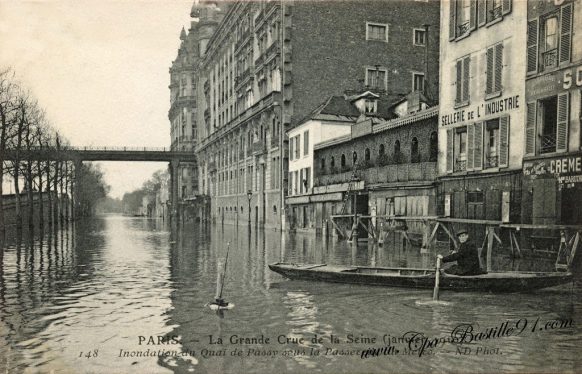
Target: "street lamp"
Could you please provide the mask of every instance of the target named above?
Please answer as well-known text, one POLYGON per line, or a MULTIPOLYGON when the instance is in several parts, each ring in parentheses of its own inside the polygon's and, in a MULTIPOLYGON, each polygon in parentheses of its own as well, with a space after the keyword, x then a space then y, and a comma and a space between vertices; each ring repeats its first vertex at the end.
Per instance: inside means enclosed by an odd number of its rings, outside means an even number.
POLYGON ((250 229, 251 221, 251 206, 252 192, 250 189, 247 191, 248 205, 248 223, 250 229))

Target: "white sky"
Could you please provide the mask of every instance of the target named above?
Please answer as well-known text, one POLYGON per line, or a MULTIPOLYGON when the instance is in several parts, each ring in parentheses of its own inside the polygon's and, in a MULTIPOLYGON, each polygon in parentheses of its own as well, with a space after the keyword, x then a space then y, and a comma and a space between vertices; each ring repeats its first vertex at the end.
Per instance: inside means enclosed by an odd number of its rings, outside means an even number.
MULTIPOLYGON (((179 36, 182 25, 189 29, 190 19, 189 14, 193 1, 84 0, 34 1, 0 0, 0 67, 12 66, 23 85, 28 87, 47 113, 53 125, 74 145, 167 147, 170 143, 170 129, 167 115, 169 107, 169 68, 179 46, 179 36)), ((113 197, 121 197, 123 193, 138 188, 155 170, 166 168, 166 163, 133 163, 109 162, 101 164, 113 197)))

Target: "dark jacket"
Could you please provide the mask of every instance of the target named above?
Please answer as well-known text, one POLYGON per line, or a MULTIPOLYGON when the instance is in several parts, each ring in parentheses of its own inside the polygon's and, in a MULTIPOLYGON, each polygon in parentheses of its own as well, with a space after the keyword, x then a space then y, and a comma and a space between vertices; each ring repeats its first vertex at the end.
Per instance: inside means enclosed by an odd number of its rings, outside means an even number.
POLYGON ((446 263, 446 262, 450 262, 457 261, 457 267, 453 274, 462 275, 476 275, 485 273, 480 268, 479 256, 478 251, 474 243, 469 240, 466 242, 460 244, 458 251, 443 258, 442 261, 446 263))

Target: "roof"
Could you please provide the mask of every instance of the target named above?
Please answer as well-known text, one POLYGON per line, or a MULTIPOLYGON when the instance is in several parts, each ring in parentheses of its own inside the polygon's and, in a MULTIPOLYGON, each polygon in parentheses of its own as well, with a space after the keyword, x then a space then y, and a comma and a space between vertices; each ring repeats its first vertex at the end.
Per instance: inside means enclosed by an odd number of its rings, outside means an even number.
POLYGON ((352 102, 361 97, 368 97, 372 95, 375 97, 379 97, 378 102, 378 113, 368 115, 371 117, 377 117, 385 119, 392 119, 398 117, 393 112, 394 106, 402 100, 402 95, 384 95, 380 96, 368 91, 360 95, 347 97, 343 96, 333 95, 329 97, 321 104, 296 124, 296 127, 310 120, 317 119, 347 121, 354 121, 360 116, 360 112, 352 102))

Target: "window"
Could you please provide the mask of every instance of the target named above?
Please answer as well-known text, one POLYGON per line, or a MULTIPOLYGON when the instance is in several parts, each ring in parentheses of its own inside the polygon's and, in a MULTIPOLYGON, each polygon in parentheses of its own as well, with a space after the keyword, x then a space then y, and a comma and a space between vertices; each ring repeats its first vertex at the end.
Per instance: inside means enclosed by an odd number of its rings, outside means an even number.
POLYGON ((507 167, 509 159, 509 116, 504 116, 489 121, 472 123, 466 126, 454 129, 447 130, 447 146, 446 155, 447 171, 451 172, 480 170, 484 168, 507 167))
POLYGON ((372 100, 366 99, 365 102, 365 113, 376 113, 377 111, 377 100, 372 100))
POLYGON ((539 137, 540 141, 540 154, 556 152, 557 128, 557 96, 555 96, 539 101, 539 114, 538 118, 540 121, 539 137))
POLYGON ((412 89, 413 91, 417 91, 424 92, 424 74, 422 73, 414 73, 413 71, 412 75, 413 79, 412 85, 412 89))
POLYGON ((311 186, 311 168, 309 167, 304 169, 304 180, 303 178, 304 189, 305 193, 308 193, 311 186))
POLYGON ((430 148, 429 161, 433 162, 437 161, 438 153, 438 139, 437 132, 433 131, 430 136, 430 148))
POLYGON ((543 31, 541 49, 542 47, 542 69, 553 67, 557 66, 558 41, 559 37, 558 30, 558 17, 556 13, 543 21, 542 29, 543 31))
POLYGON ((454 148, 455 162, 454 171, 465 171, 467 168, 467 128, 465 127, 457 129, 455 136, 455 143, 454 148))
POLYGON ((367 22, 366 25, 366 40, 384 41, 387 42, 388 40, 388 25, 386 24, 371 23, 367 22))
POLYGON ((309 151, 309 130, 308 130, 303 133, 304 138, 304 148, 303 153, 304 155, 308 155, 309 151))
POLYGON ((468 36, 472 31, 477 29, 477 25, 480 27, 489 25, 502 20, 503 16, 511 12, 512 0, 449 0, 449 39, 450 41, 468 36))
POLYGON ((300 134, 295 137, 295 159, 299 159, 300 157, 300 136, 301 136, 300 134))
POLYGON ((469 84, 470 80, 470 56, 466 56, 456 61, 456 91, 455 102, 456 106, 464 106, 469 104, 470 94, 469 84))
POLYGON ((343 169, 345 169, 346 165, 346 159, 344 154, 342 154, 341 157, 341 164, 340 164, 343 172, 343 169))
POLYGON ((293 161, 294 159, 294 138, 293 136, 290 140, 289 145, 289 157, 290 161, 293 161))
POLYGON ((411 163, 415 163, 420 162, 420 156, 418 146, 418 141, 416 137, 414 137, 411 142, 411 163))
POLYGON ((367 68, 366 71, 365 82, 368 87, 383 90, 387 90, 387 71, 378 67, 376 68, 367 68))
POLYGON ((370 161, 370 152, 369 148, 366 148, 365 151, 365 161, 368 162, 370 161))
POLYGON ((473 13, 472 11, 474 6, 470 3, 477 1, 467 0, 458 0, 457 3, 458 10, 457 17, 458 17, 457 22, 457 31, 459 36, 462 36, 468 33, 471 29, 471 24, 473 13))
POLYGON ((486 62, 487 66, 486 77, 486 93, 489 97, 500 96, 502 89, 502 79, 503 57, 503 44, 499 43, 487 49, 486 54, 486 62))
POLYGON ((425 46, 426 44, 426 30, 422 29, 413 29, 413 45, 418 46, 425 46))
POLYGON ((355 168, 357 161, 358 157, 357 152, 354 151, 352 157, 352 163, 355 168))
POLYGON ((530 74, 554 68, 560 64, 570 62, 571 56, 572 26, 572 4, 565 4, 557 10, 528 22, 527 51, 527 73, 530 74))
POLYGON ((332 172, 335 172, 335 159, 333 155, 331 158, 330 165, 330 167, 332 172))
POLYGON ((393 154, 394 162, 397 163, 397 164, 402 162, 402 159, 400 141, 398 140, 396 140, 394 144, 394 156, 393 154))
POLYGON ((486 16, 486 20, 487 22, 491 22, 496 20, 502 18, 503 11, 502 8, 502 0, 488 0, 486 6, 485 5, 487 13, 486 16))
POLYGON ((289 196, 293 195, 293 186, 294 186, 293 182, 293 178, 294 172, 290 171, 292 172, 289 172, 288 189, 288 194, 289 196))
POLYGON ((323 174, 325 172, 326 162, 325 164, 325 159, 323 156, 320 160, 320 170, 323 174))
POLYGON ((485 135, 484 144, 485 160, 485 168, 492 168, 498 166, 499 130, 499 119, 494 119, 486 122, 485 135))

